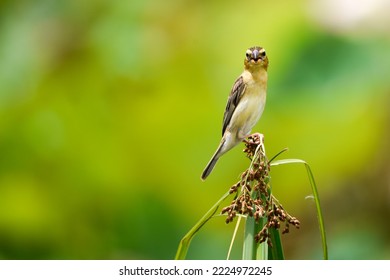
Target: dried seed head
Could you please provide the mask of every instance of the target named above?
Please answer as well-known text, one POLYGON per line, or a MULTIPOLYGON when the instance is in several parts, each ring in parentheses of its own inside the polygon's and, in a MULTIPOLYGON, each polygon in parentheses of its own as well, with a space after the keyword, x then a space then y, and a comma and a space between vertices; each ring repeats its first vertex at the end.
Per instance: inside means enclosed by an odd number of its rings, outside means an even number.
POLYGON ((222 209, 221 214, 223 214, 230 210, 231 208, 232 207, 229 206, 225 207, 222 209))

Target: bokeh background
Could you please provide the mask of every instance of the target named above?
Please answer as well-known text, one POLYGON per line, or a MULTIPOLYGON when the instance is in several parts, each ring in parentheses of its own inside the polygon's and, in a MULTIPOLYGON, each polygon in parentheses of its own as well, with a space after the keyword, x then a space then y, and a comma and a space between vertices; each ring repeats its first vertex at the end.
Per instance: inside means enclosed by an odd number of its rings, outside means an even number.
MULTIPOLYGON (((198 177, 216 148, 221 136, 222 117, 230 88, 242 69, 245 50, 255 44, 265 47, 270 60, 267 104, 263 116, 255 130, 265 134, 267 154, 271 157, 284 148, 290 149, 279 158, 301 158, 310 164, 317 182, 325 218, 330 259, 390 259, 390 253, 390 143, 390 3, 385 0, 351 1, 347 0, 253 1, 167 1, 49 0, 27 1, 0 1, 0 259, 172 259, 181 238, 238 178, 248 164, 240 146, 224 156, 205 183, 198 177)), ((288 212, 301 220, 301 228, 283 236, 286 258, 291 259, 321 259, 321 248, 314 203, 310 198, 311 190, 303 165, 278 166, 271 170, 273 190, 288 212)), ((214 218, 195 237, 188 254, 189 259, 225 259, 235 225, 225 225, 224 218, 214 218)), ((240 259, 239 239, 231 257, 240 259)))

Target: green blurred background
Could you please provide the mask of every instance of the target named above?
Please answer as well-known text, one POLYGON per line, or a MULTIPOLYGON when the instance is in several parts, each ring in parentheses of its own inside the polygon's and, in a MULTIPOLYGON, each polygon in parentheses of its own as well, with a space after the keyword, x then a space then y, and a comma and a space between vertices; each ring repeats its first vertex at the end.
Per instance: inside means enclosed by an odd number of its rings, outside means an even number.
MULTIPOLYGON (((199 181, 200 174, 220 141, 222 118, 227 96, 234 81, 242 70, 245 50, 255 44, 266 48, 270 61, 267 107, 255 130, 264 134, 269 158, 286 147, 290 150, 280 158, 300 158, 309 162, 316 177, 324 213, 331 259, 390 259, 390 160, 389 156, 390 94, 390 10, 388 1, 361 1, 350 6, 351 1, 322 0, 300 1, 151 1, 65 0, 11 1, 0 1, 0 259, 172 259, 181 238, 236 180, 249 163, 242 153, 242 145, 224 156, 206 182, 199 181)), ((274 167, 271 173, 274 193, 289 212, 300 219, 302 228, 283 237, 286 259, 321 259, 321 247, 314 202, 306 197, 312 193, 303 165, 274 167)), ((225 259, 235 225, 225 225, 223 218, 214 218, 202 229, 193 241, 188 255, 189 259, 225 259)), ((241 258, 238 243, 233 252, 233 258, 241 258)))

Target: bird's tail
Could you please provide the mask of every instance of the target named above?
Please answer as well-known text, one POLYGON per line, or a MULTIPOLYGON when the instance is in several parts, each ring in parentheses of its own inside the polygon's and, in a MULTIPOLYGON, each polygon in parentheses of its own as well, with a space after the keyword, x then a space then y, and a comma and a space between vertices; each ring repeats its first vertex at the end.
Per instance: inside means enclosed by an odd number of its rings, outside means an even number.
POLYGON ((223 153, 221 153, 222 148, 224 145, 225 141, 223 138, 223 140, 220 144, 218 148, 204 170, 201 176, 201 179, 204 181, 209 175, 213 169, 219 158, 223 153))
POLYGON ((201 176, 201 179, 204 181, 206 179, 213 169, 219 158, 214 155, 207 165, 203 172, 201 176))

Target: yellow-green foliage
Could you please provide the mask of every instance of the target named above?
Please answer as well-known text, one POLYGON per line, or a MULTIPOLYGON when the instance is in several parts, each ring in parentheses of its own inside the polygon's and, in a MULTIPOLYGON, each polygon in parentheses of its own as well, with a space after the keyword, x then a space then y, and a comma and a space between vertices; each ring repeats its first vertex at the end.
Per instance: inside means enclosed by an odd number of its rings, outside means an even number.
MULTIPOLYGON (((265 46, 270 60, 267 104, 263 116, 255 130, 266 135, 267 154, 272 155, 289 146, 288 158, 300 158, 310 163, 320 190, 327 228, 330 258, 389 258, 388 218, 389 120, 389 95, 390 43, 384 29, 351 31, 323 25, 310 13, 314 8, 304 1, 140 1, 50 1, 1 1, 0 6, 0 259, 85 258, 173 259, 180 238, 226 190, 248 164, 241 156, 242 145, 221 159, 211 176, 203 184, 198 178, 220 138, 222 117, 227 97, 234 79, 241 73, 245 49, 253 45, 265 46)), ((306 175, 298 166, 275 169, 272 180, 273 192, 302 222, 298 237, 291 233, 284 241, 286 258, 321 258, 321 248, 311 244, 319 244, 313 200, 304 198, 310 193, 306 175)), ((232 234, 223 222, 213 220, 194 242, 189 258, 224 258, 232 234), (201 250, 213 246, 212 255, 201 250)))

